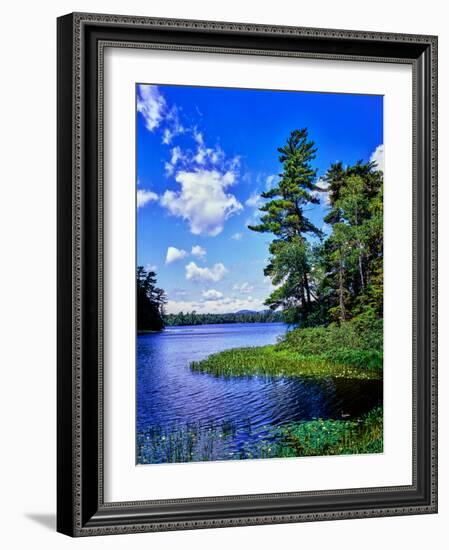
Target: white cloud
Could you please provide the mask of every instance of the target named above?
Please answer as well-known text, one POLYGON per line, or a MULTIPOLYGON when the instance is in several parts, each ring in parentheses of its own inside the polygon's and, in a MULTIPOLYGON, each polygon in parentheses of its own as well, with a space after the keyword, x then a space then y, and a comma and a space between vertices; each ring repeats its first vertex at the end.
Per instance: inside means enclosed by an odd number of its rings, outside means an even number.
POLYGON ((327 190, 329 186, 329 183, 325 180, 321 178, 320 178, 316 181, 315 185, 320 189, 323 190, 327 190))
POLYGON ((169 145, 174 137, 187 131, 180 121, 177 105, 173 105, 169 108, 165 99, 156 85, 139 85, 137 96, 137 110, 144 118, 146 128, 152 132, 161 127, 162 133, 162 144, 169 145))
POLYGON ((186 257, 188 254, 185 250, 181 249, 177 249, 176 247, 169 246, 167 250, 166 258, 165 263, 168 264, 182 259, 186 257))
POLYGON ((178 191, 166 191, 161 198, 161 205, 165 207, 171 215, 182 218, 189 223, 191 234, 202 235, 216 236, 222 231, 226 220, 231 216, 241 210, 242 206, 234 195, 227 192, 227 188, 235 184, 235 173, 229 170, 223 173, 216 170, 209 170, 197 169, 193 171, 179 171, 176 175, 175 179, 182 188, 178 191))
POLYGON ((146 205, 147 203, 158 200, 158 195, 155 193, 151 191, 142 189, 138 189, 140 190, 137 190, 137 208, 140 208, 146 205))
POLYGON ((167 126, 164 130, 162 139, 162 143, 168 145, 171 143, 174 137, 185 132, 186 130, 180 121, 179 116, 177 105, 173 105, 168 112, 166 116, 166 122, 167 126))
POLYGON ((208 161, 214 165, 217 165, 219 162, 223 163, 225 159, 225 155, 222 149, 218 146, 214 147, 215 148, 206 147, 205 143, 204 136, 197 128, 194 128, 193 133, 193 138, 197 145, 197 149, 191 160, 200 166, 204 166, 208 161))
POLYGON ((233 290, 245 293, 249 293, 254 290, 254 286, 248 283, 249 282, 243 282, 245 283, 238 284, 234 284, 233 286, 233 290))
POLYGON ((327 190, 328 186, 328 182, 320 178, 316 183, 318 190, 313 191, 311 192, 312 196, 313 196, 319 199, 320 203, 323 205, 330 205, 330 202, 329 193, 327 190))
POLYGON ((194 157, 194 159, 197 164, 204 165, 206 161, 207 157, 207 149, 203 147, 199 147, 197 153, 194 157))
MULTIPOLYGON (((172 263, 172 262, 186 258, 189 254, 186 250, 180 249, 170 246, 167 250, 166 260, 165 263, 168 264, 172 263)), ((199 245, 193 245, 190 254, 194 256, 200 259, 205 259, 207 252, 204 248, 199 245)))
POLYGON ((234 171, 239 169, 241 161, 240 156, 237 155, 231 159, 230 160, 228 163, 228 166, 230 170, 234 171))
POLYGON ((265 182, 265 186, 266 190, 268 190, 272 188, 279 180, 279 176, 277 174, 274 174, 267 176, 265 182))
POLYGON ((244 299, 238 299, 226 298, 215 300, 191 301, 181 301, 169 300, 166 307, 167 313, 189 312, 194 310, 200 313, 233 313, 242 310, 249 310, 260 311, 266 309, 262 301, 251 297, 247 297, 244 299))
POLYGON ((148 272, 153 271, 151 272, 155 272, 157 270, 157 266, 153 264, 146 264, 144 267, 144 269, 148 272))
POLYGON ((204 145, 204 138, 202 133, 195 128, 193 131, 193 135, 194 139, 199 146, 200 146, 204 145))
POLYGON ((191 250, 191 254, 196 257, 202 259, 206 257, 207 252, 204 248, 199 245, 194 245, 191 250))
POLYGON ((152 132, 161 124, 166 110, 166 101, 159 91, 158 87, 153 85, 139 85, 138 89, 137 104, 137 111, 141 113, 145 121, 146 128, 152 132))
POLYGON ((372 162, 376 162, 378 169, 384 171, 384 146, 385 145, 381 144, 377 146, 375 150, 372 154, 370 158, 371 163, 372 162))
POLYGON ((210 300, 219 300, 219 299, 223 298, 223 293, 219 291, 213 289, 209 289, 211 290, 202 291, 202 296, 207 299, 210 300))
MULTIPOLYGON (((224 161, 225 157, 225 155, 222 149, 218 146, 217 146, 209 152, 209 156, 212 163, 213 164, 215 165, 219 163, 224 161)), ((234 163, 238 162, 235 158, 234 163)))
POLYGON ((175 146, 171 151, 171 158, 170 163, 174 166, 181 160, 184 158, 184 154, 179 146, 175 146))
POLYGON ((176 146, 172 148, 169 160, 165 162, 165 171, 167 176, 174 177, 181 189, 177 191, 166 191, 161 198, 161 204, 173 215, 179 217, 189 222, 191 234, 216 236, 223 230, 224 222, 233 214, 243 209, 241 204, 234 195, 227 192, 227 188, 235 183, 240 163, 239 156, 227 160, 224 152, 219 145, 212 147, 207 147, 203 133, 196 128, 184 128, 179 121, 177 109, 175 105, 166 115, 168 131, 164 131, 164 140, 167 144, 176 133, 187 132, 195 143, 193 148, 183 148, 176 146))
POLYGON ((170 161, 165 163, 165 170, 167 175, 171 176, 174 174, 175 170, 177 164, 186 160, 186 155, 179 146, 172 147, 170 161))
POLYGON ((211 268, 203 267, 199 267, 195 262, 191 262, 185 266, 186 274, 186 279, 191 280, 195 282, 217 282, 221 280, 225 275, 228 271, 222 263, 217 263, 211 268))
POLYGON ((163 142, 168 144, 176 134, 186 132, 192 137, 195 147, 183 149, 178 146, 172 147, 169 159, 164 163, 166 176, 173 177, 180 187, 177 191, 167 190, 161 197, 160 204, 167 209, 170 214, 183 219, 189 223, 191 234, 214 236, 218 235, 223 229, 225 221, 231 216, 244 208, 235 196, 228 191, 229 187, 235 184, 240 162, 239 156, 227 160, 224 152, 219 145, 212 147, 207 147, 203 133, 196 128, 186 128, 179 122, 178 107, 174 106, 169 110, 165 107, 165 127, 163 133, 163 142))
MULTIPOLYGON (((209 169, 214 170, 218 168, 223 172, 229 170, 233 171, 238 167, 239 161, 238 157, 226 162, 225 153, 218 145, 213 148, 204 146, 204 139, 201 133, 195 131, 194 135, 194 139, 198 146, 195 151, 188 149, 183 151, 178 145, 171 150, 171 157, 169 161, 165 163, 165 170, 168 175, 173 175, 176 167, 190 171, 194 169, 209 169)), ((163 138, 163 142, 168 143, 175 134, 169 132, 171 131, 167 129, 163 131, 167 139, 163 138)))
POLYGON ((225 158, 224 152, 222 150, 219 146, 212 148, 205 147, 203 144, 199 144, 197 150, 197 151, 193 158, 196 163, 200 165, 205 165, 209 160, 212 165, 216 165, 223 162, 225 158))
POLYGON ((281 283, 280 283, 277 285, 273 285, 273 284, 270 277, 265 276, 263 282, 263 284, 267 285, 268 289, 268 292, 272 292, 278 288, 283 284, 281 283))
POLYGON ((328 191, 326 191, 321 194, 321 203, 327 206, 330 206, 331 202, 330 201, 330 196, 328 191))
POLYGON ((164 168, 165 168, 166 173, 168 176, 172 176, 174 173, 174 166, 169 162, 165 162, 164 168))
POLYGON ((237 240, 237 241, 242 239, 243 237, 243 233, 239 232, 238 232, 231 235, 231 239, 236 240, 237 240))
POLYGON ((256 191, 255 190, 245 202, 246 205, 252 208, 254 208, 258 209, 263 204, 263 200, 260 194, 256 191))
POLYGON ((169 128, 165 128, 163 132, 162 141, 162 143, 167 145, 170 144, 173 137, 173 133, 169 128))

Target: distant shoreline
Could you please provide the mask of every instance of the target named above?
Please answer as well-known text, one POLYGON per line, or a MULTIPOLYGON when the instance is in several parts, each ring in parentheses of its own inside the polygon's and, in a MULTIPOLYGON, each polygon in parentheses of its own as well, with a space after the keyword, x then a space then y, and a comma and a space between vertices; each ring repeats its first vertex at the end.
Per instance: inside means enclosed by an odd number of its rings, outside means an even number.
POLYGON ((284 317, 282 312, 267 309, 262 311, 242 310, 236 312, 224 313, 200 313, 195 311, 187 312, 181 312, 174 314, 167 314, 163 316, 163 319, 165 327, 176 326, 188 326, 218 324, 227 324, 248 323, 248 324, 261 323, 284 322, 284 317))

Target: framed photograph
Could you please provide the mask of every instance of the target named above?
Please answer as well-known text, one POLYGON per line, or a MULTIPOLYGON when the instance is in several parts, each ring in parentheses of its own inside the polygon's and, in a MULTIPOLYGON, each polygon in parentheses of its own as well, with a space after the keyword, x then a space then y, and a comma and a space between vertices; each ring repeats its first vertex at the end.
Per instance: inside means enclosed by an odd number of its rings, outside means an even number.
POLYGON ((78 13, 58 18, 58 532, 80 536, 428 513, 437 512, 437 37, 78 13))

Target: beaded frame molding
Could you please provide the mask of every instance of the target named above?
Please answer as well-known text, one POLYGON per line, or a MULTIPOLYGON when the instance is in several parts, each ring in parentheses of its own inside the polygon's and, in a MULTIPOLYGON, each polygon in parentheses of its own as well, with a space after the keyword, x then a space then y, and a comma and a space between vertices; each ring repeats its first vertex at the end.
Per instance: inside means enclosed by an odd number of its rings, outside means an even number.
POLYGON ((82 536, 250 525, 427 513, 437 513, 437 37, 431 36, 186 20, 76 13, 58 18, 58 169, 58 402, 57 531, 72 536, 82 536), (131 502, 104 502, 103 490, 103 56, 105 47, 161 49, 220 53, 226 55, 284 56, 355 61, 411 64, 413 72, 413 254, 413 394, 413 446, 412 485, 403 486, 305 492, 159 500, 131 502))

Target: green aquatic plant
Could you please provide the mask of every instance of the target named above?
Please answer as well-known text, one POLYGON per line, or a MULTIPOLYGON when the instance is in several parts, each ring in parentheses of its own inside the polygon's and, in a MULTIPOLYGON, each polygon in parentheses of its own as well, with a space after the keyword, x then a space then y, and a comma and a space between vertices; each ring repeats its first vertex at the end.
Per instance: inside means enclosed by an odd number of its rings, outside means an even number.
POLYGON ((244 437, 251 434, 251 426, 238 429, 233 422, 228 420, 220 423, 174 425, 170 429, 152 428, 137 435, 137 463, 142 464, 189 462, 198 461, 259 459, 375 453, 383 452, 383 408, 379 406, 359 418, 353 419, 315 419, 289 423, 281 426, 263 426, 257 438, 244 437))
POLYGON ((290 330, 276 345, 233 349, 214 354, 201 361, 191 363, 191 367, 194 371, 205 372, 219 376, 290 376, 322 378, 377 379, 382 377, 383 360, 382 345, 382 320, 358 318, 340 325, 333 324, 327 327, 319 327, 290 330))
POLYGON ((282 446, 293 450, 293 456, 314 456, 377 453, 383 452, 383 412, 382 407, 376 407, 371 411, 357 420, 346 420, 320 419, 289 424, 279 428, 284 438, 282 446))
POLYGON ((357 354, 357 364, 353 356, 349 362, 347 353, 342 360, 336 353, 337 359, 326 354, 311 356, 304 355, 285 349, 280 349, 276 345, 253 348, 239 348, 225 351, 212 355, 201 361, 191 363, 192 370, 199 372, 204 372, 218 376, 230 377, 235 376, 270 376, 277 377, 284 376, 288 377, 295 376, 305 378, 336 378, 359 379, 381 379, 381 371, 375 362, 372 369, 372 362, 368 368, 361 354, 357 354))

